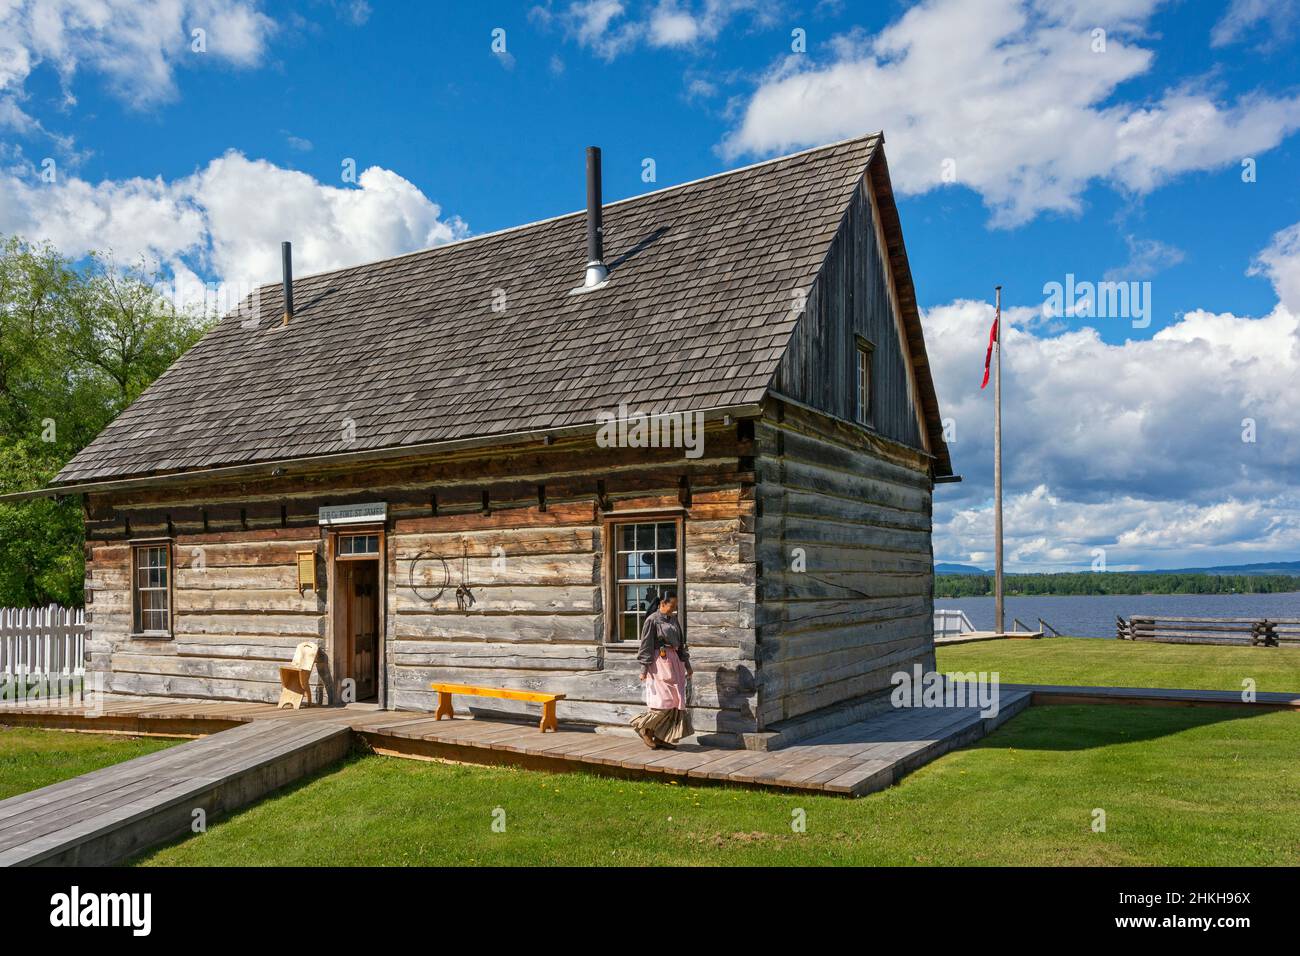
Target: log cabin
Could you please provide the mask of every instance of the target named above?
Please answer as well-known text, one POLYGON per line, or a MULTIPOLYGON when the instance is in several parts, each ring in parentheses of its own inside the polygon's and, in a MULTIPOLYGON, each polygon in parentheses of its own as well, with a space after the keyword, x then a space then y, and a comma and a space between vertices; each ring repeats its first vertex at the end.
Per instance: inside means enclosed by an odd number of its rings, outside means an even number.
MULTIPOLYGON (((274 702, 279 669, 305 639, 320 643, 311 691, 316 705, 372 701, 382 708, 433 710, 435 681, 564 693, 561 722, 621 726, 643 708, 636 655, 639 624, 658 593, 677 592, 695 667, 689 699, 699 740, 752 746, 839 723, 886 704, 891 674, 933 664, 932 487, 953 476, 881 136, 875 133, 607 204, 600 199, 599 154, 588 151, 587 210, 358 266, 293 279, 287 249, 284 282, 265 287, 217 324, 59 473, 46 493, 83 497, 90 668, 111 694, 274 702)), ((457 709, 523 715, 530 704, 457 697, 457 709)))

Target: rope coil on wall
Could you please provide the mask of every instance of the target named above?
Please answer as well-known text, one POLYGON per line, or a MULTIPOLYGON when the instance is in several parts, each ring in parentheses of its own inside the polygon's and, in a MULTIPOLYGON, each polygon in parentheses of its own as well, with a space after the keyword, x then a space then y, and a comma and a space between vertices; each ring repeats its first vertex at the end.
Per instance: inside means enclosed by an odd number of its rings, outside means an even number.
POLYGON ((421 551, 410 559, 408 567, 408 585, 416 597, 431 604, 436 603, 451 585, 452 572, 448 561, 430 549, 421 551), (416 571, 420 561, 439 562, 442 567, 442 578, 440 586, 436 584, 436 572, 425 576, 425 580, 416 585, 416 571))
MULTIPOLYGON (((428 548, 419 552, 408 561, 408 586, 417 598, 430 604, 436 604, 451 586, 453 574, 449 560, 428 548), (430 569, 421 575, 421 580, 417 585, 417 569, 421 562, 435 563, 441 564, 441 582, 437 570, 430 569)), ((469 566, 468 543, 462 542, 460 582, 454 591, 458 609, 466 612, 477 602, 469 585, 469 566)))

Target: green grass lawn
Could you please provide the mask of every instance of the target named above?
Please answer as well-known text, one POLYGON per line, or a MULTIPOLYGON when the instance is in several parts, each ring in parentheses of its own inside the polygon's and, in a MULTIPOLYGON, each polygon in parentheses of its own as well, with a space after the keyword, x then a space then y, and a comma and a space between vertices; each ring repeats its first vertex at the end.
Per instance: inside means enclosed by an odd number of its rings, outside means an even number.
POLYGON ((157 751, 180 742, 176 740, 81 733, 25 728, 0 727, 0 800, 45 786, 120 762, 157 751))
POLYGON ((1259 691, 1300 692, 1300 648, 1262 648, 1231 646, 1161 644, 1085 638, 1049 638, 1038 640, 1009 639, 940 647, 936 653, 940 672, 997 671, 1003 683, 1028 683, 1201 689, 1241 691, 1244 678, 1253 678, 1259 691))
POLYGON ((1033 707, 973 747, 946 755, 887 791, 856 799, 624 781, 579 774, 561 775, 361 755, 141 860, 145 865, 318 865, 965 864, 1175 864, 1298 865, 1300 856, 1300 714, 1273 713, 1245 716, 1225 710, 1110 706, 1033 707), (1106 811, 1106 833, 1092 832, 1094 809, 1106 811), (792 831, 795 811, 806 813, 806 833, 792 831), (504 810, 505 833, 491 829, 496 809, 504 810))

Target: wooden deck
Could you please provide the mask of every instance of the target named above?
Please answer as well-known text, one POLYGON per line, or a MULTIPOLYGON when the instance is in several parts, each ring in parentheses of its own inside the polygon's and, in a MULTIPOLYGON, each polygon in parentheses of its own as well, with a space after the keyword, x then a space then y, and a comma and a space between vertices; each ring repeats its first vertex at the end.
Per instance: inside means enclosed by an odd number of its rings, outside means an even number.
POLYGON ((207 702, 109 701, 99 712, 63 707, 0 707, 0 724, 96 732, 166 735, 211 735, 0 802, 0 865, 114 863, 157 843, 190 831, 195 809, 214 819, 341 758, 358 738, 377 753, 397 756, 707 784, 723 784, 855 796, 884 788, 943 753, 977 739, 1030 704, 1029 691, 1003 692, 997 717, 983 718, 975 708, 899 709, 772 752, 683 745, 674 750, 649 750, 638 738, 577 728, 542 735, 534 724, 476 718, 435 721, 429 713, 380 711, 372 708, 313 708, 297 712, 275 710, 271 705, 207 702))
POLYGON ((1300 694, 1259 693, 1249 704, 1236 692, 1002 684, 997 717, 983 718, 975 708, 895 709, 777 750, 736 750, 685 744, 674 750, 649 750, 635 737, 570 728, 542 735, 534 724, 478 718, 436 721, 430 713, 385 711, 364 707, 276 710, 269 704, 118 699, 105 701, 99 709, 0 705, 0 723, 80 731, 203 737, 0 802, 0 865, 114 863, 158 842, 189 832, 196 808, 214 819, 341 758, 359 740, 379 754, 551 771, 583 771, 624 777, 856 796, 883 789, 941 754, 976 740, 1031 704, 1101 703, 1300 710, 1300 694))
POLYGON ((984 631, 970 631, 959 634, 933 638, 936 647, 956 645, 986 641, 1009 639, 1024 639, 1035 640, 1044 638, 1043 630, 1037 631, 1020 631, 1006 632, 984 631))

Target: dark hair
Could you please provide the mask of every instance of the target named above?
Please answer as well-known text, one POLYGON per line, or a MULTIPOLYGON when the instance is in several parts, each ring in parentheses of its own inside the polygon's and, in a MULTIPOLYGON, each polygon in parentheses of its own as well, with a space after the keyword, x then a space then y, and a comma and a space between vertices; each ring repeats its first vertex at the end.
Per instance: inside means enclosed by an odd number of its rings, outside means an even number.
POLYGON ((659 595, 658 602, 661 606, 666 603, 677 600, 677 594, 672 590, 666 590, 659 595))

